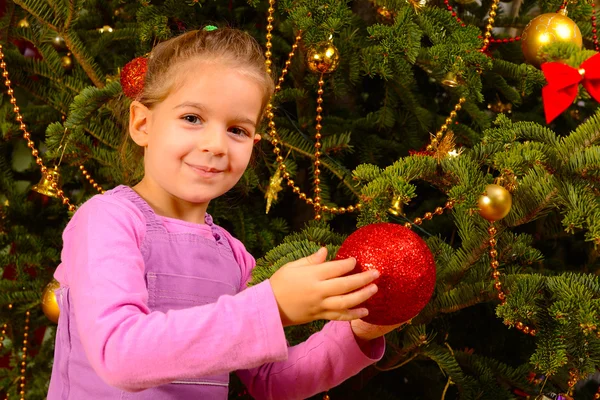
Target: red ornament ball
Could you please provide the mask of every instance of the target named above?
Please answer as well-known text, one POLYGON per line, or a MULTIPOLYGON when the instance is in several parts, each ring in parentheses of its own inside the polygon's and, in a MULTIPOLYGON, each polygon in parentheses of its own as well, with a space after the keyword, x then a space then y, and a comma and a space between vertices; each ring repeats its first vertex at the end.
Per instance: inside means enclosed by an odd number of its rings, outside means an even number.
POLYGON ((377 325, 392 325, 408 321, 417 315, 429 301, 433 293, 436 281, 436 272, 434 258, 425 241, 409 229, 397 224, 389 223, 378 223, 365 226, 352 233, 344 242, 336 255, 336 259, 355 258, 357 262, 353 273, 369 270, 378 270, 381 275, 375 282, 379 289, 377 293, 361 305, 369 310, 369 315, 362 319, 366 322, 377 325))
POLYGON ((145 77, 147 69, 147 57, 137 57, 125 65, 120 75, 120 81, 124 94, 131 99, 136 99, 137 97, 142 91, 144 87, 145 77))

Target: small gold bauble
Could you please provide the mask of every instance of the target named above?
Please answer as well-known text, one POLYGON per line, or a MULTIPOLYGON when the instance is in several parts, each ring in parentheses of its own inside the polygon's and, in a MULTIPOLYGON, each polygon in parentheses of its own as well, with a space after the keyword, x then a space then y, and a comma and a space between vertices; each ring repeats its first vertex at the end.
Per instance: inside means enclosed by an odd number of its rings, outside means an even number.
POLYGON ((43 291, 41 302, 41 306, 44 313, 49 320, 55 323, 59 322, 58 321, 60 312, 55 292, 60 286, 59 282, 54 279, 46 285, 43 291))
POLYGON ((333 44, 331 41, 325 41, 319 43, 309 50, 307 56, 307 61, 309 69, 313 72, 318 73, 330 73, 335 71, 339 63, 339 51, 333 44))
POLYGON ((52 45, 56 51, 65 51, 68 49, 65 40, 60 36, 56 36, 52 41, 52 45))
POLYGON ((512 195, 504 187, 494 184, 486 185, 485 194, 480 197, 478 203, 480 216, 492 222, 504 218, 510 211, 512 204, 512 195))
POLYGON ((526 61, 535 66, 539 67, 544 60, 538 54, 540 49, 544 46, 554 43, 562 42, 576 44, 580 50, 582 47, 582 38, 580 30, 576 23, 565 15, 561 13, 547 13, 538 16, 529 22, 521 34, 521 45, 523 54, 526 61))
POLYGON ((17 25, 20 28, 28 28, 31 26, 26 18, 24 18, 20 20, 17 25))
POLYGON ((72 56, 66 55, 61 58, 61 65, 65 70, 70 71, 73 67, 73 61, 71 57, 72 56))

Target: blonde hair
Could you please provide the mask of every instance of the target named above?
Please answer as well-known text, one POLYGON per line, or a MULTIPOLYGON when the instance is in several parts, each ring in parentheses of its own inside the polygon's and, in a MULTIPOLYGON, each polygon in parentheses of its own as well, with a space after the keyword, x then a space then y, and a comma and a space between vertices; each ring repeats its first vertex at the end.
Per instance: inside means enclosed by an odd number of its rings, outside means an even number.
MULTIPOLYGON (((182 66, 189 60, 196 59, 208 63, 215 63, 236 69, 240 73, 257 82, 264 90, 263 99, 259 116, 259 121, 274 91, 274 83, 272 77, 266 72, 265 59, 262 49, 255 39, 245 32, 230 28, 220 28, 212 31, 200 30, 194 30, 160 43, 153 49, 148 57, 147 70, 143 90, 135 99, 150 109, 165 100, 172 91, 177 90, 183 79, 176 79, 183 70, 182 66)), ((143 155, 143 151, 137 146, 131 148, 128 133, 121 147, 121 161, 124 168, 124 177, 126 181, 136 181, 144 171, 139 167, 144 164, 138 162, 143 155)))
POLYGON ((256 81, 264 90, 261 115, 274 90, 274 84, 270 75, 266 72, 265 61, 261 47, 254 38, 245 32, 230 28, 220 28, 212 31, 200 30, 191 31, 158 44, 149 55, 144 87, 137 100, 149 108, 163 101, 172 91, 177 89, 177 76, 181 71, 181 67, 187 60, 196 59, 208 63, 218 63, 236 69, 241 73, 256 81))

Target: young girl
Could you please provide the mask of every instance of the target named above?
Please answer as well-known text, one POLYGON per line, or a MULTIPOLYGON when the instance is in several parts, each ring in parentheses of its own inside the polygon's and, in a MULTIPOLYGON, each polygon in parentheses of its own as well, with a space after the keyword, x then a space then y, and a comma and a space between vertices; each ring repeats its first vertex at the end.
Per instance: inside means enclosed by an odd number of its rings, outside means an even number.
POLYGON ((265 71, 261 49, 251 36, 232 28, 212 31, 193 31, 158 45, 150 54, 144 90, 130 106, 129 135, 144 151, 145 177, 132 188, 123 185, 91 199, 81 206, 65 229, 62 262, 54 275, 61 285, 57 295, 61 312, 57 333, 55 355, 48 399, 180 399, 227 399, 229 373, 235 370, 255 398, 303 399, 336 385, 382 357, 384 348, 382 335, 394 328, 369 325, 358 319, 367 315, 367 310, 355 307, 377 292, 373 271, 344 276, 354 268, 354 259, 326 262, 326 249, 282 267, 268 280, 246 289, 255 261, 240 242, 214 223, 206 211, 210 201, 231 189, 240 178, 248 164, 254 144, 261 138, 255 130, 273 90, 273 82, 265 71), (300 345, 288 348, 282 327, 306 323, 318 319, 335 320, 300 345))

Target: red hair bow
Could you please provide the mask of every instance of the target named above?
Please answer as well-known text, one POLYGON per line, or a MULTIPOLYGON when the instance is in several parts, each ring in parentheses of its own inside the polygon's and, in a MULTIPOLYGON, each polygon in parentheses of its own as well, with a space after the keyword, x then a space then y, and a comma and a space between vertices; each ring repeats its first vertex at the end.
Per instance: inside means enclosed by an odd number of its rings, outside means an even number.
POLYGON ((545 63, 540 66, 548 83, 542 90, 542 94, 547 124, 549 123, 559 115, 573 103, 577 96, 579 82, 583 85, 588 92, 596 101, 600 102, 600 52, 581 63, 579 69, 561 63, 555 62, 545 63))

